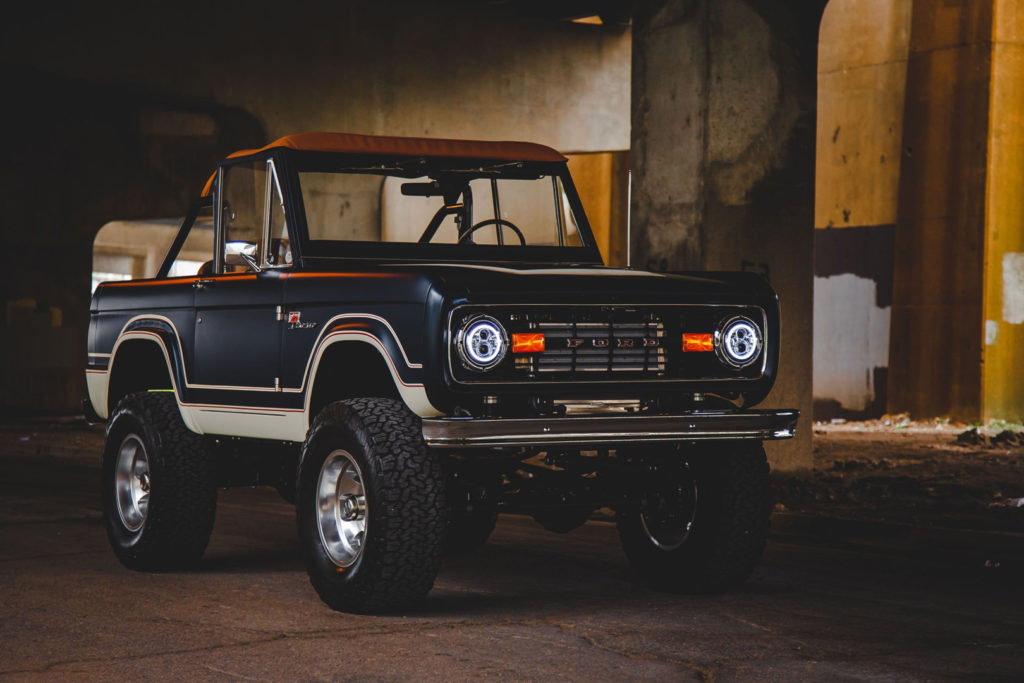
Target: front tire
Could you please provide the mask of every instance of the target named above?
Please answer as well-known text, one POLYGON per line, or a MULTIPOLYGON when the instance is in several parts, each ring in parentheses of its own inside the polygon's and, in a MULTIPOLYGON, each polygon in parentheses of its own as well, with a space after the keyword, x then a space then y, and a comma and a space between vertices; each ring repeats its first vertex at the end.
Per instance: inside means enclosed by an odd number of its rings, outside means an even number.
POLYGON ((174 395, 163 392, 143 392, 126 396, 118 404, 109 422, 102 460, 102 502, 108 538, 115 554, 124 565, 135 570, 156 571, 183 568, 195 564, 203 555, 211 534, 215 515, 217 495, 214 464, 205 440, 184 426, 174 395))
POLYGON ((445 534, 444 478, 439 460, 424 445, 420 420, 401 401, 379 398, 341 400, 327 406, 314 420, 303 446, 299 474, 297 516, 306 567, 313 587, 328 606, 339 611, 373 613, 399 610, 423 598, 431 590, 440 566, 445 534))
POLYGON ((678 592, 717 592, 736 587, 749 577, 763 552, 768 535, 771 507, 769 467, 760 443, 737 442, 726 446, 721 453, 699 455, 687 461, 665 462, 641 498, 640 507, 617 514, 617 525, 624 551, 634 571, 642 581, 660 589, 678 592))

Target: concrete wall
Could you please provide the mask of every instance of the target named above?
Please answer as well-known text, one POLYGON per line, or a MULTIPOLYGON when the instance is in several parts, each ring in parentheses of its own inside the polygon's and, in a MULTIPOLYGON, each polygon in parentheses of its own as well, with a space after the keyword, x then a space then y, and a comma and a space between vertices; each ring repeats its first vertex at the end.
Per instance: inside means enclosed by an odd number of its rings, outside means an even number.
POLYGON ((98 82, 136 85, 162 93, 236 107, 252 114, 270 139, 302 130, 326 130, 399 135, 531 140, 569 151, 603 151, 629 148, 628 89, 630 37, 627 30, 562 22, 528 20, 472 3, 360 2, 314 3, 177 3, 170 5, 117 2, 100 8, 82 6, 28 17, 5 31, 1 54, 6 62, 98 82))
POLYGON ((818 64, 818 106, 815 198, 814 367, 815 419, 877 417, 886 411, 894 229, 896 221, 911 10, 911 0, 830 0, 821 23, 818 64))
POLYGON ((22 6, 11 8, 0 28, 0 75, 8 103, 0 226, 7 248, 20 256, 0 274, 8 314, 0 335, 4 409, 72 410, 82 395, 92 238, 106 222, 182 215, 218 159, 235 149, 257 146, 289 132, 320 129, 382 134, 536 140, 569 152, 628 149, 630 33, 624 29, 520 18, 500 8, 466 3, 248 3, 244 4, 176 3, 172 5, 118 2, 95 6, 22 6), (32 382, 39 389, 30 394, 21 388, 32 382))
POLYGON ((634 265, 666 270, 689 269, 755 270, 765 275, 780 294, 783 318, 782 367, 778 382, 766 405, 799 408, 805 417, 794 441, 769 445, 773 466, 788 469, 811 466, 811 349, 816 63, 819 22, 824 2, 791 3, 780 0, 652 0, 636 4, 633 33, 633 143, 632 244, 634 265))

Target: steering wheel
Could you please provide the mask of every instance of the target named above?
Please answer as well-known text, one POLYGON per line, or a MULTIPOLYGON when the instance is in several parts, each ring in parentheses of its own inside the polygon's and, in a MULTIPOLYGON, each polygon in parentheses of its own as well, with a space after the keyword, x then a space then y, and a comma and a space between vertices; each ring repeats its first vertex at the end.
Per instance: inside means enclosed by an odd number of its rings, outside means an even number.
POLYGON ((512 230, 518 238, 520 242, 520 246, 526 246, 526 241, 524 236, 518 227, 508 220, 497 218, 482 220, 471 227, 459 238, 458 243, 460 244, 466 241, 473 233, 481 228, 489 225, 506 226, 512 230))

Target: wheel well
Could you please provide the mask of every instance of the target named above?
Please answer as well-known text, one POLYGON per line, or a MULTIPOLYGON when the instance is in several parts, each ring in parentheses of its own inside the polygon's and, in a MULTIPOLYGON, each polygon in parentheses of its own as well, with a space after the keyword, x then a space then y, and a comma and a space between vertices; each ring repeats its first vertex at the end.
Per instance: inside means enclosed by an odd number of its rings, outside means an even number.
POLYGON ((310 400, 310 419, 321 411, 329 402, 350 398, 375 397, 401 399, 387 364, 379 351, 373 346, 364 342, 352 341, 342 341, 330 345, 321 358, 313 384, 310 400))
POLYGON ((130 340, 122 343, 118 348, 110 376, 107 399, 109 416, 124 396, 132 393, 156 389, 169 389, 173 388, 164 353, 162 349, 157 343, 143 340, 130 340))

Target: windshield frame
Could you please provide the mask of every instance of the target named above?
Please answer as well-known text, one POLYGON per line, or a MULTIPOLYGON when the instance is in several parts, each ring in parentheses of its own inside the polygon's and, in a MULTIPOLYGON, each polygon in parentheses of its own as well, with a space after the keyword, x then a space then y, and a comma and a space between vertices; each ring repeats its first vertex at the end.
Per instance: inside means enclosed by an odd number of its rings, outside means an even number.
MULTIPOLYGON (((304 151, 281 148, 253 156, 274 157, 286 202, 292 241, 299 241, 298 252, 301 258, 331 258, 409 261, 568 263, 603 264, 579 196, 573 183, 565 162, 510 162, 506 160, 489 160, 428 157, 404 157, 304 151), (505 166, 515 164, 519 172, 558 177, 575 220, 582 246, 520 246, 512 244, 496 245, 477 244, 465 245, 433 243, 397 243, 321 240, 310 240, 298 171, 331 171, 344 168, 366 168, 409 169, 403 173, 394 169, 387 174, 412 179, 426 175, 433 169, 474 169, 505 166)), ((235 157, 230 160, 232 164, 246 161, 249 157, 235 157)))

